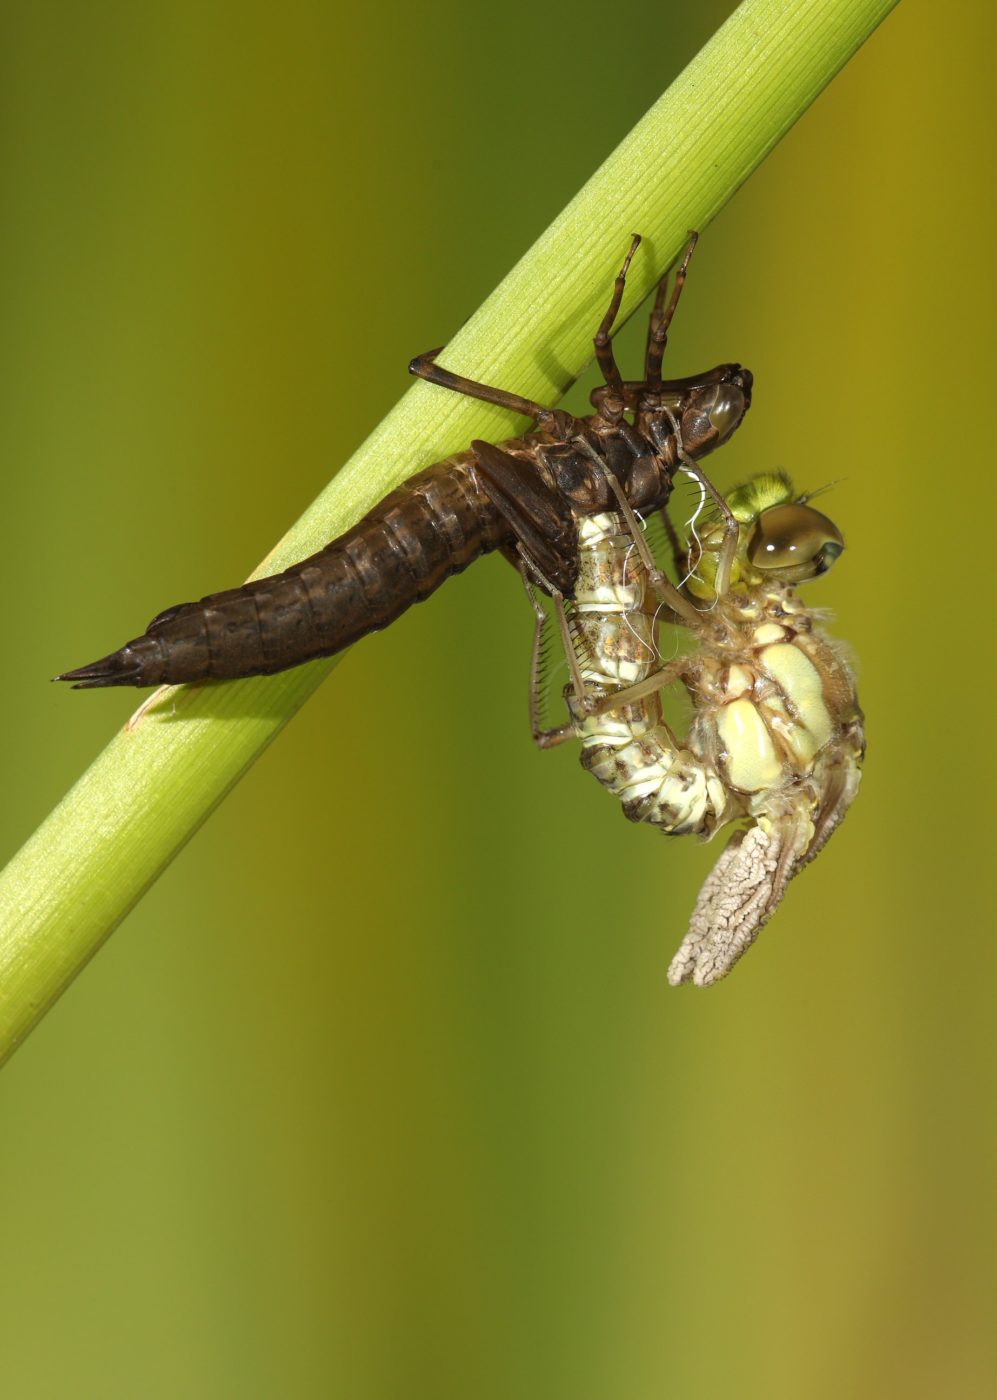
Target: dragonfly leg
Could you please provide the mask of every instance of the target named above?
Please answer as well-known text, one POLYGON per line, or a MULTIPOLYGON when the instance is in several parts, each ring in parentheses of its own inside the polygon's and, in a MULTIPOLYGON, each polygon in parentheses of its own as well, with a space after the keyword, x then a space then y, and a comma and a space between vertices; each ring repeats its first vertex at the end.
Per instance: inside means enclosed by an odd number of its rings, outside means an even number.
POLYGON ((615 361, 610 333, 621 304, 630 262, 641 240, 640 235, 634 234, 622 268, 615 281, 613 293, 609 307, 601 323, 593 342, 598 363, 606 384, 618 394, 623 394, 623 380, 615 361))
POLYGON ((553 748, 577 736, 571 723, 547 729, 543 728, 540 718, 543 657, 542 653, 544 630, 548 620, 546 612, 536 595, 525 566, 521 563, 519 569, 526 593, 534 612, 535 622, 531 659, 529 705, 531 731, 534 742, 542 749, 553 748))
POLYGON ((671 298, 666 309, 664 304, 670 268, 666 272, 658 287, 649 323, 645 360, 645 385, 652 390, 661 389, 661 366, 669 328, 684 285, 689 264, 698 240, 698 233, 690 231, 688 245, 677 272, 671 298))
POLYGON ((687 672, 689 657, 681 656, 676 658, 657 671, 632 685, 603 696, 594 702, 593 713, 598 714, 637 703, 648 695, 664 689, 682 677, 687 672))
POLYGON ((530 575, 552 598, 561 638, 569 668, 574 696, 581 707, 587 712, 591 710, 593 701, 586 693, 580 666, 566 612, 564 594, 542 572, 520 544, 517 548, 526 570, 530 575))
POLYGON ((463 395, 475 398, 510 410, 536 421, 542 421, 553 416, 554 410, 512 392, 489 386, 451 372, 436 363, 436 358, 443 346, 415 357, 409 364, 409 372, 415 376, 463 395))

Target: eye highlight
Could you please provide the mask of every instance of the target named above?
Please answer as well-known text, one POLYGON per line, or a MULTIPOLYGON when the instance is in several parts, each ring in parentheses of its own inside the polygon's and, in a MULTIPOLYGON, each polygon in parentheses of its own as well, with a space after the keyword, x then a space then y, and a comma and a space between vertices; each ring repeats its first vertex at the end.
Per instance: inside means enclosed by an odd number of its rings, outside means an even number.
POLYGON ((838 529, 828 517, 810 507, 797 502, 769 508, 760 514, 751 532, 746 549, 747 558, 751 565, 760 570, 802 570, 808 577, 826 571, 844 549, 844 542, 838 529))
POLYGON ((750 401, 738 385, 731 384, 723 387, 723 391, 718 391, 716 401, 708 412, 709 422, 717 434, 719 444, 725 442, 741 422, 750 401))

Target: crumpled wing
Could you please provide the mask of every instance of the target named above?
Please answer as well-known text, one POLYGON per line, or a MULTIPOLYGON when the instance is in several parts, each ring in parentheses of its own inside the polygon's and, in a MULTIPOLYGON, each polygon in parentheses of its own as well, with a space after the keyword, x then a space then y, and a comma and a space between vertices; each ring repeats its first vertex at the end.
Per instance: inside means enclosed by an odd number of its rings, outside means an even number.
POLYGON ((698 987, 709 986, 724 977, 752 943, 773 912, 806 852, 814 831, 809 818, 801 813, 773 821, 765 821, 733 836, 701 889, 687 934, 670 965, 667 980, 674 986, 690 981, 698 987))
POLYGON ((493 444, 476 440, 470 445, 476 460, 476 468, 488 498, 505 519, 530 558, 549 580, 567 596, 572 596, 578 570, 577 532, 572 512, 561 494, 543 482, 532 462, 516 457, 493 444))

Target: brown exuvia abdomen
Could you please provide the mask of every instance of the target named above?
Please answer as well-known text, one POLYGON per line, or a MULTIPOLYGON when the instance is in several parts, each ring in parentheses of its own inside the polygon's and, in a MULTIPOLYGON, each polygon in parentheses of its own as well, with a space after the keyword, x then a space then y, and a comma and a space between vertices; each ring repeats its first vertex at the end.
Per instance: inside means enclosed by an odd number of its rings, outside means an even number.
POLYGON ((107 657, 58 677, 82 688, 121 685, 144 686, 273 673, 341 650, 371 631, 385 627, 411 605, 432 593, 446 578, 510 539, 510 529, 477 483, 472 453, 462 453, 409 479, 352 528, 316 554, 278 574, 165 610, 150 623, 146 632, 107 657))

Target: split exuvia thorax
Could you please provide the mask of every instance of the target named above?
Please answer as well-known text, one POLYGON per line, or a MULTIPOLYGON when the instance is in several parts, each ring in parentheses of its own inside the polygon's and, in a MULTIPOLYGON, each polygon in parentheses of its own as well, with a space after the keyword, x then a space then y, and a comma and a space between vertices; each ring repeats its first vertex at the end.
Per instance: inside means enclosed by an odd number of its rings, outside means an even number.
POLYGON ((725 532, 722 524, 701 525, 692 541, 680 589, 650 575, 624 515, 609 513, 579 521, 580 570, 570 624, 581 674, 582 694, 566 690, 575 733, 583 740, 583 764, 620 800, 629 819, 648 822, 667 834, 695 834, 706 840, 730 823, 747 823, 730 840, 701 891, 686 935, 668 971, 671 984, 711 985, 729 971, 773 912, 792 876, 817 855, 847 811, 859 785, 864 739, 853 674, 840 647, 828 637, 797 593, 797 585, 826 570, 843 549, 843 540, 832 522, 796 493, 782 474, 757 476, 725 498, 737 529, 727 583, 717 588, 725 532), (693 708, 686 738, 680 741, 662 718, 662 689, 682 682, 693 708), (657 643, 657 619, 662 615, 694 637, 695 649, 663 666, 657 643))

